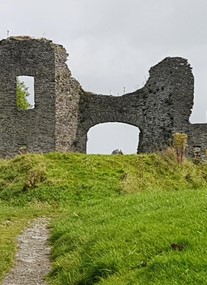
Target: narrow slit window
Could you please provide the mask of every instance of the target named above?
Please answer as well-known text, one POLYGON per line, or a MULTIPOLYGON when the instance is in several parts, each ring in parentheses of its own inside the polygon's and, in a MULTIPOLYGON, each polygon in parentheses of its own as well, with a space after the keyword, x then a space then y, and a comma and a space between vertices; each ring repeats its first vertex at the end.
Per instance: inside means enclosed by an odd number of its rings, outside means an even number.
POLYGON ((16 79, 16 103, 18 110, 25 110, 34 109, 35 107, 35 103, 34 84, 34 77, 30 76, 18 76, 16 79))

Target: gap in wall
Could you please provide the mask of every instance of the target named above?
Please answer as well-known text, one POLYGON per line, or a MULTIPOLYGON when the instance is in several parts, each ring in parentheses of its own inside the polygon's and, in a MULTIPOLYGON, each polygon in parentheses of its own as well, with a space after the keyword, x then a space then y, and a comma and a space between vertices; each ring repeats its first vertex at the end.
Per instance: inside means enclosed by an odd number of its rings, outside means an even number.
POLYGON ((108 122, 110 123, 105 123, 96 125, 89 130, 87 135, 88 139, 87 144, 87 154, 111 154, 113 150, 117 149, 121 149, 124 154, 136 154, 138 146, 139 140, 139 136, 140 130, 136 127, 128 124, 122 123, 112 123, 108 122))

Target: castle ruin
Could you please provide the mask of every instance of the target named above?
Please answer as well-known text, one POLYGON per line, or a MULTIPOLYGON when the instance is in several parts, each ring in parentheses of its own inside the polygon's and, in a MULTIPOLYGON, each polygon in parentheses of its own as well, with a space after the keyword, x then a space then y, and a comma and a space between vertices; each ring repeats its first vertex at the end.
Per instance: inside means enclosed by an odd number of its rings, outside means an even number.
POLYGON ((108 122, 121 122, 135 126, 140 129, 138 152, 148 153, 165 149, 170 143, 172 134, 176 132, 186 133, 189 138, 189 153, 191 153, 194 145, 200 146, 202 150, 207 150, 207 124, 190 124, 189 119, 193 105, 194 87, 194 79, 191 68, 186 59, 176 57, 172 58, 168 57, 150 69, 150 75, 144 87, 131 93, 118 97, 103 95, 99 95, 84 91, 79 83, 72 76, 66 64, 67 53, 64 47, 46 39, 35 39, 28 37, 12 37, 0 41, 0 157, 15 156, 21 147, 26 146, 29 152, 33 153, 62 152, 86 152, 87 134, 90 128, 98 124, 108 122), (17 76, 34 76, 35 108, 26 110, 18 110, 16 100, 16 80, 17 76))

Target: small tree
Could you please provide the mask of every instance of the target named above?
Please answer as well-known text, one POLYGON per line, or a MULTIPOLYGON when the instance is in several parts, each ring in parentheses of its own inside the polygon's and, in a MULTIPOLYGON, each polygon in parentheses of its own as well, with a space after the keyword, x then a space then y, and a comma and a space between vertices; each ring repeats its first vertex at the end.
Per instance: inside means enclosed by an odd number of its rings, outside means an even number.
POLYGON ((28 88, 23 81, 22 83, 17 77, 16 86, 16 96, 17 108, 20 110, 26 110, 32 107, 29 103, 27 99, 28 96, 30 95, 28 91, 28 88))
POLYGON ((173 139, 173 146, 176 152, 177 160, 178 163, 182 163, 183 161, 184 156, 186 148, 187 148, 187 144, 188 136, 186 134, 182 133, 176 133, 172 135, 173 139))

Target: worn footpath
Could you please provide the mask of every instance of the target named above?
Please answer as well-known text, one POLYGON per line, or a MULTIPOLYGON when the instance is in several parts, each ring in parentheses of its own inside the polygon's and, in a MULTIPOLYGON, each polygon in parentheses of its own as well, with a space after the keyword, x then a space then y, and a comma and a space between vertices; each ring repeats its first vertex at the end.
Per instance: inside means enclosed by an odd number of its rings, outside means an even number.
POLYGON ((16 261, 14 267, 6 277, 1 285, 47 285, 43 278, 49 273, 50 269, 50 263, 49 258, 50 248, 48 244, 48 240, 49 232, 48 228, 49 220, 45 218, 37 218, 18 238, 18 250, 16 256, 16 261))

